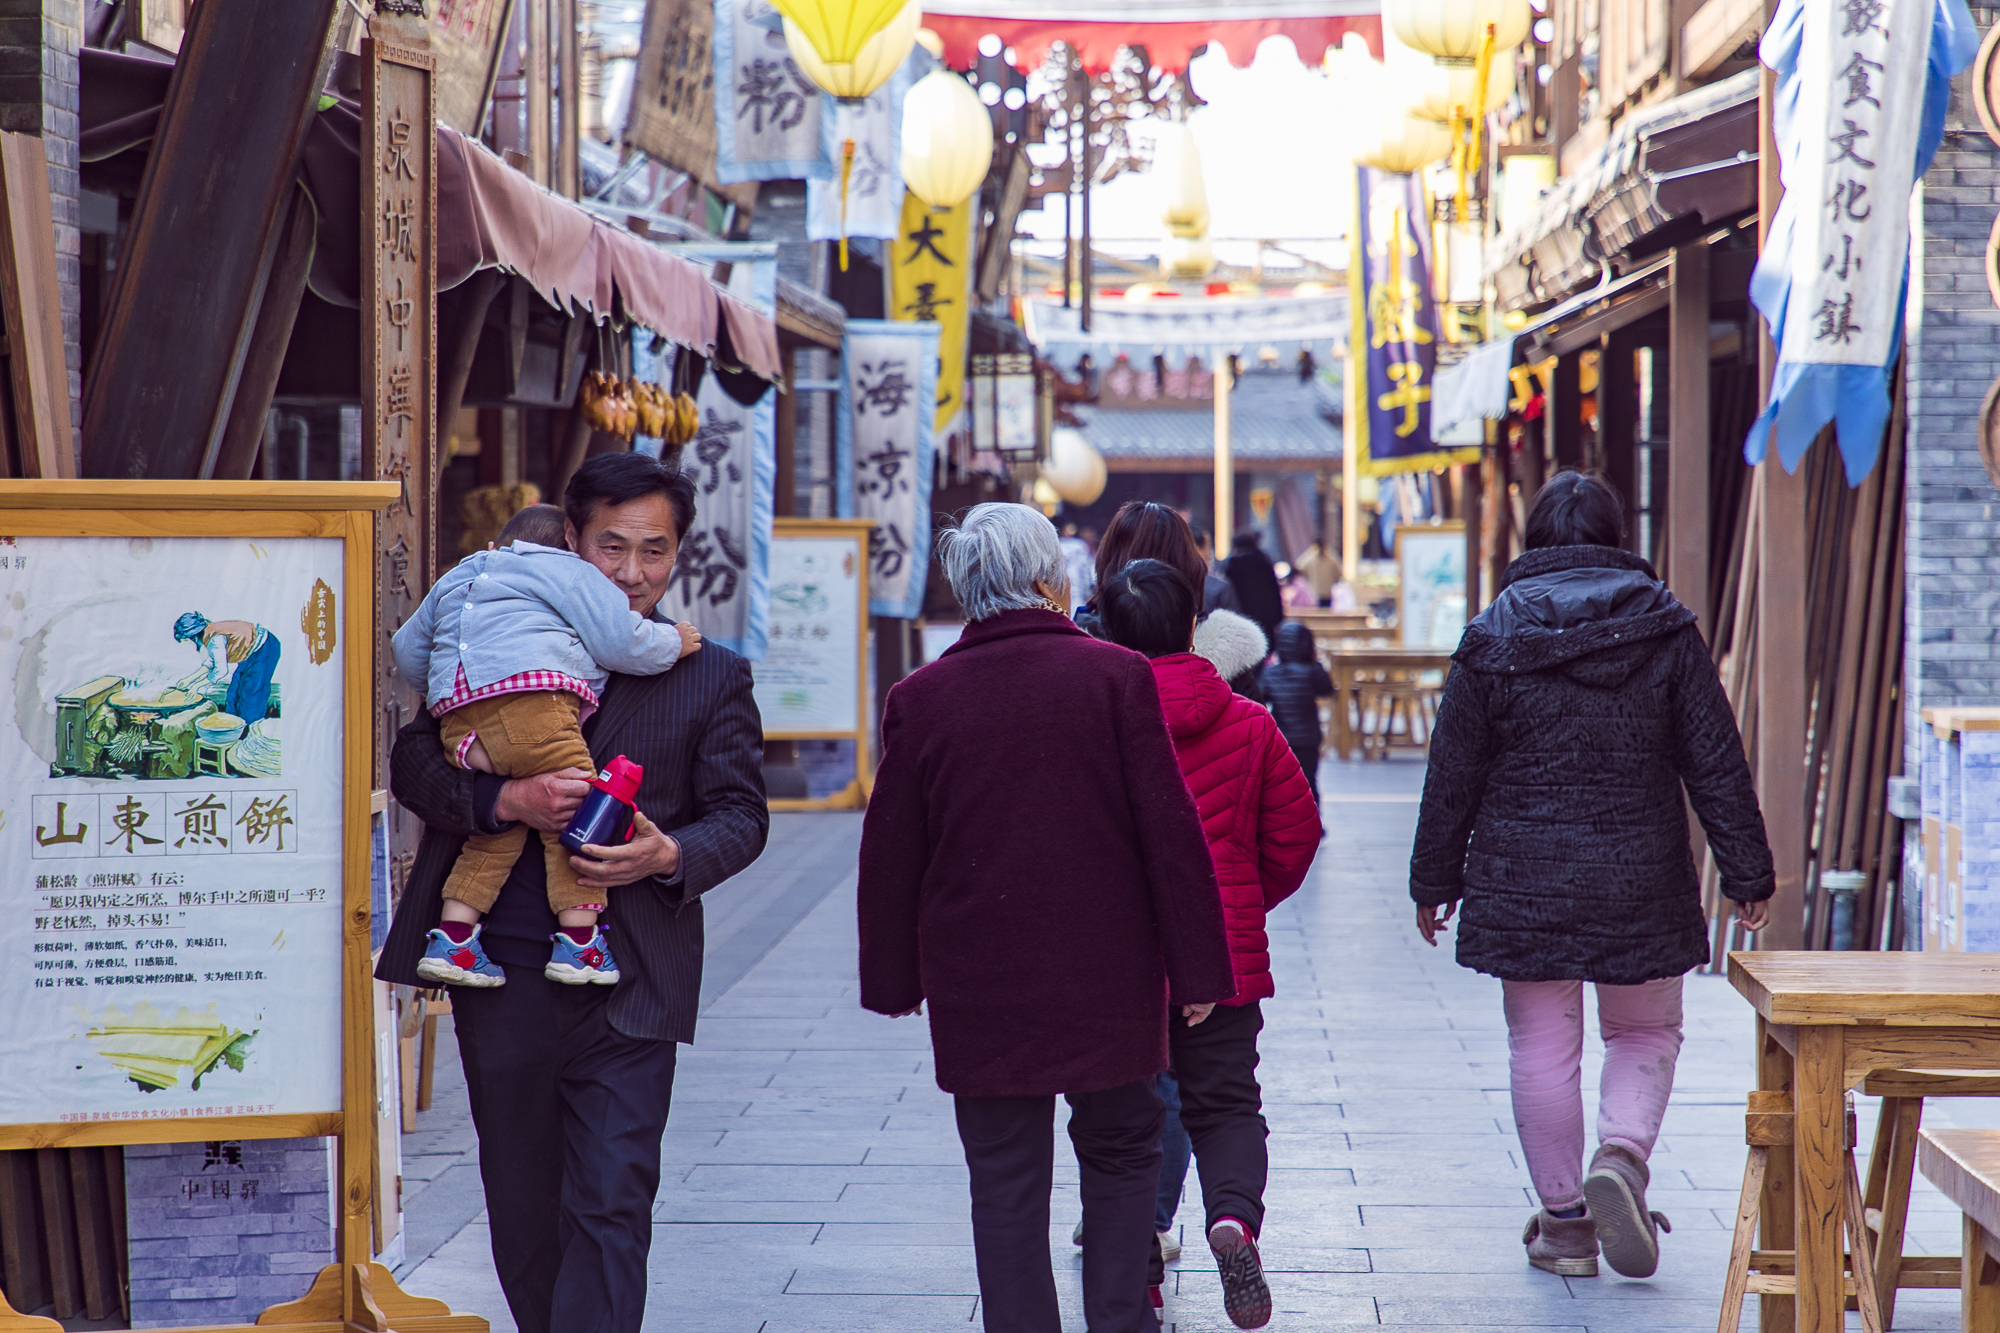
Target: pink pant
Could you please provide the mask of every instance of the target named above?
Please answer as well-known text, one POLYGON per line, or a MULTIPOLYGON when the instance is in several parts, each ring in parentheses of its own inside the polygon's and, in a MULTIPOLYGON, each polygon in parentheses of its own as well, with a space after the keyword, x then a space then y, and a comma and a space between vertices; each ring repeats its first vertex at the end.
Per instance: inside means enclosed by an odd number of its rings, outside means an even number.
MULTIPOLYGON (((1504 1006, 1509 1032, 1512 1106, 1528 1170, 1544 1206, 1554 1211, 1581 1204, 1585 1141, 1581 1075, 1583 1044, 1582 981, 1515 982, 1504 981, 1504 1006)), ((1600 1029, 1606 1050, 1601 1079, 1596 1138, 1602 1144, 1618 1144, 1647 1159, 1655 1143, 1672 1087, 1676 1059, 1682 1040, 1682 978, 1674 977, 1631 986, 1596 985, 1600 1029)))

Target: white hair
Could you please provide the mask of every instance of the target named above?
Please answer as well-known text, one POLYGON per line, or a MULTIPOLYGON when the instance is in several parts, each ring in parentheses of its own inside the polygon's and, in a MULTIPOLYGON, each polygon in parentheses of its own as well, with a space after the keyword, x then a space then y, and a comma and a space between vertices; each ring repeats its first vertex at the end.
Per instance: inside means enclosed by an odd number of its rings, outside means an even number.
POLYGON ((939 539, 939 555, 948 581, 968 621, 980 621, 1006 611, 1040 606, 1046 598, 1034 586, 1037 581, 1054 591, 1067 586, 1066 565, 1053 524, 1037 510, 1020 503, 989 502, 974 506, 956 528, 942 532, 939 539))

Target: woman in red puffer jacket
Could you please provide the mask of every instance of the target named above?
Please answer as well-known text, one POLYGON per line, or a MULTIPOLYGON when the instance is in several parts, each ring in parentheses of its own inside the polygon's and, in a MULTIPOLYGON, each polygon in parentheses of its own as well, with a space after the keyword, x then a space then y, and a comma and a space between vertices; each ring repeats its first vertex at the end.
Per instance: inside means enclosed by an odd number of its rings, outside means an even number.
POLYGON ((1261 1233, 1268 1157, 1256 1066, 1262 999, 1274 995, 1265 915, 1299 888, 1313 859, 1322 832, 1317 808, 1297 759, 1267 710, 1233 693, 1209 661, 1190 651, 1199 601, 1184 575, 1160 561, 1138 560, 1123 566, 1100 588, 1098 604, 1105 638, 1151 659, 1168 728, 1206 834, 1223 900, 1236 992, 1203 1020, 1169 1023, 1172 1069, 1179 1083, 1182 1122, 1191 1139, 1202 1182, 1208 1241, 1216 1256, 1228 1314, 1240 1328, 1259 1328, 1270 1319, 1271 1300, 1254 1240, 1261 1233))

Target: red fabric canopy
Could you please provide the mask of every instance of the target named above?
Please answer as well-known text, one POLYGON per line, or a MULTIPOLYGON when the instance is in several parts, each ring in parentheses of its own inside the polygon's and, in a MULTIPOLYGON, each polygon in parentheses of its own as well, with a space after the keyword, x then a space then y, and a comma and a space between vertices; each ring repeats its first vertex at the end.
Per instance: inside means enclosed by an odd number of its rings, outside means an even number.
POLYGON ((1362 36, 1375 60, 1383 59, 1381 20, 1375 6, 1335 1, 1308 6, 1277 0, 1194 0, 1177 4, 1169 0, 1103 0, 1067 6, 1014 0, 1002 5, 989 0, 940 0, 926 7, 923 22, 943 41, 945 63, 956 69, 968 69, 977 61, 979 39, 993 33, 1014 51, 1016 67, 1026 73, 1042 63, 1054 41, 1070 43, 1079 49, 1085 69, 1094 76, 1109 70, 1120 46, 1144 46, 1151 63, 1166 71, 1181 72, 1205 44, 1219 45, 1236 68, 1249 67, 1259 44, 1269 36, 1285 36, 1293 42, 1303 63, 1315 66, 1351 32, 1362 36), (1365 10, 1372 11, 1327 14, 1324 10, 1365 10))

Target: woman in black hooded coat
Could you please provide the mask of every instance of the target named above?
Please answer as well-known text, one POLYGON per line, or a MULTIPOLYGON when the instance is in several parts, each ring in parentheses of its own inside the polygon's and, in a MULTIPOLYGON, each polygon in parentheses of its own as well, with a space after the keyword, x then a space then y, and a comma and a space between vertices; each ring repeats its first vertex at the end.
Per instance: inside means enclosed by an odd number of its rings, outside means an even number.
POLYGON ((1647 1160, 1658 1134, 1680 1042, 1682 974, 1708 960, 1708 936, 1685 814, 1691 802, 1720 869, 1721 891, 1754 930, 1775 887, 1772 861, 1740 734, 1692 612, 1675 599, 1645 560, 1622 550, 1623 501, 1598 474, 1562 472, 1539 493, 1526 526, 1527 551, 1508 568, 1498 598, 1466 628, 1439 707, 1410 872, 1419 930, 1430 944, 1461 903, 1457 961, 1503 979, 1515 1116, 1529 1170, 1543 1204, 1524 1236, 1531 1264, 1569 1277, 1596 1274, 1598 1246, 1618 1273, 1646 1277, 1658 1266, 1657 1216, 1646 1209, 1647 1160), (1583 1174, 1582 982, 1594 982, 1606 1052, 1597 1129, 1601 1146, 1583 1174))

